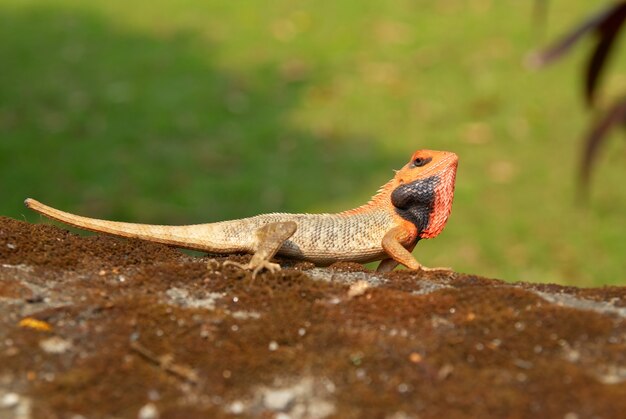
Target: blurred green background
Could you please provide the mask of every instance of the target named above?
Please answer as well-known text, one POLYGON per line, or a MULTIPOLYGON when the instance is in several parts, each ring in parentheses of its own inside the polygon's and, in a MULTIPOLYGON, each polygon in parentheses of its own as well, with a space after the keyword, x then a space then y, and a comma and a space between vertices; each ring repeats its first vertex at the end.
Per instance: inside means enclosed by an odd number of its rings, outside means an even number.
MULTIPOLYGON (((545 32, 532 20, 533 1, 489 0, 387 1, 345 0, 338 2, 301 1, 245 2, 193 0, 161 1, 0 0, 0 214, 36 222, 42 219, 22 207, 24 197, 33 197, 61 209, 96 217, 138 222, 173 224, 208 222, 274 211, 303 212, 339 211, 362 203, 420 148, 452 150, 460 156, 455 203, 447 228, 437 239, 420 242, 414 254, 426 266, 451 266, 457 270, 505 279, 583 285, 624 284, 626 273, 626 202, 624 141, 613 137, 593 176, 591 202, 584 207, 575 200, 580 138, 591 118, 582 105, 579 77, 585 49, 542 72, 530 72, 521 64, 527 53, 553 39, 591 12, 588 0, 552 1, 545 32)), ((604 88, 608 94, 626 88, 626 53, 614 58, 604 88)))

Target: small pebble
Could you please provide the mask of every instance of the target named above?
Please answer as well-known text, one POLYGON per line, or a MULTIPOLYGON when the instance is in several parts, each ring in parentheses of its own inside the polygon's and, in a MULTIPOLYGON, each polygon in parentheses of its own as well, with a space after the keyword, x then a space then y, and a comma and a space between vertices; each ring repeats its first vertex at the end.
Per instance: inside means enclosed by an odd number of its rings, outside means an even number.
POLYGON ((439 370, 437 374, 437 378, 440 380, 443 380, 447 378, 453 373, 454 369, 454 367, 450 364, 444 364, 439 370))
POLYGON ((64 353, 69 350, 72 346, 71 342, 57 336, 54 336, 40 341, 39 344, 40 347, 44 352, 54 354, 60 354, 64 353))
POLYGON ((268 349, 271 351, 275 351, 277 350, 279 346, 277 342, 275 341, 271 341, 268 346, 268 349))
POLYGON ((15 393, 6 393, 0 400, 0 405, 5 408, 10 408, 15 406, 19 403, 20 399, 19 395, 15 393))
POLYGON ((409 357, 409 360, 413 363, 420 363, 423 359, 423 358, 420 354, 416 352, 412 352, 409 357))
POLYGON ((236 415, 243 413, 244 409, 244 404, 240 401, 236 401, 232 403, 228 406, 228 411, 233 414, 238 414, 236 415))
POLYGON ((350 285, 348 292, 348 296, 349 298, 353 298, 364 294, 370 286, 368 282, 363 280, 360 280, 350 285))
POLYGON ((285 410, 295 397, 294 391, 290 389, 283 389, 279 390, 271 390, 267 392, 264 396, 263 401, 265 407, 271 410, 278 411, 285 410))
POLYGON ((138 413, 138 419, 156 419, 160 416, 157 408, 155 404, 150 402, 141 407, 141 408, 138 413))

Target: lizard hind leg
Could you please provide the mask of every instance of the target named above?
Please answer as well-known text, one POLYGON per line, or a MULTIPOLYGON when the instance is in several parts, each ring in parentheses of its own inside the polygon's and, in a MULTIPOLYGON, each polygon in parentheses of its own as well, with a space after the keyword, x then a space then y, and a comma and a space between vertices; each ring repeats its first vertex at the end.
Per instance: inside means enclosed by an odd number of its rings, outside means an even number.
POLYGON ((293 221, 286 221, 284 222, 276 222, 267 224, 261 227, 256 231, 257 239, 257 244, 253 255, 250 261, 246 264, 242 264, 232 261, 226 261, 223 265, 232 265, 247 270, 251 270, 253 279, 261 270, 266 269, 273 273, 279 271, 281 268, 279 264, 270 262, 270 260, 278 251, 283 244, 287 240, 294 234, 297 229, 297 223, 293 221))
POLYGON ((381 273, 390 272, 397 266, 398 266, 399 262, 392 258, 386 258, 381 261, 376 270, 376 271, 381 273))

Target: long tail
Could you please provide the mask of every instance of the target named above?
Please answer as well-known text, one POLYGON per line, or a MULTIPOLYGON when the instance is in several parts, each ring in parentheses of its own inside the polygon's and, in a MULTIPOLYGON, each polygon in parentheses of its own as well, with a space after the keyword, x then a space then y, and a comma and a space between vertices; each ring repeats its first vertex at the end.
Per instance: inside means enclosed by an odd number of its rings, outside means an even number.
POLYGON ((62 211, 43 204, 33 199, 29 198, 24 202, 27 207, 45 216, 82 229, 124 237, 136 238, 178 247, 217 253, 228 253, 240 251, 248 251, 242 244, 238 244, 224 236, 224 230, 221 225, 226 223, 215 223, 180 226, 172 226, 141 224, 111 221, 84 217, 62 211))

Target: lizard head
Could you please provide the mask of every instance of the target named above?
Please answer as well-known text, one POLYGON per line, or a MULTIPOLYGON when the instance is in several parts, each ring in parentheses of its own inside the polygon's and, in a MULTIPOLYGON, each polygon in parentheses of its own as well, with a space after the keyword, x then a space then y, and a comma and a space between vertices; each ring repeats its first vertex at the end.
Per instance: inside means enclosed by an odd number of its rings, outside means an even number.
POLYGON ((418 238, 431 238, 437 236, 443 229, 450 214, 453 199, 456 173, 458 158, 456 154, 444 151, 418 150, 412 156, 409 162, 397 172, 394 178, 389 184, 390 196, 390 201, 395 214, 416 227, 418 238))

